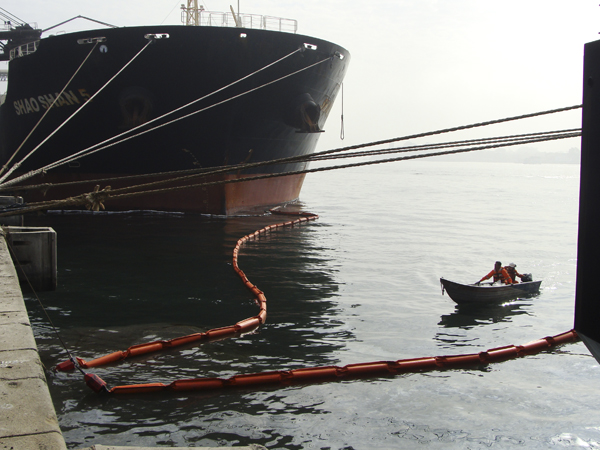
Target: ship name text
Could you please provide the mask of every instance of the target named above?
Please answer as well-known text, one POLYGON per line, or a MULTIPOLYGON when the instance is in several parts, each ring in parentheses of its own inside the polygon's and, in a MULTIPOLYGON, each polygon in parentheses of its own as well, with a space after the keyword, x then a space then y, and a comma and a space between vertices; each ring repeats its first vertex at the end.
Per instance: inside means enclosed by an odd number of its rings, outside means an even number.
POLYGON ((90 97, 90 96, 85 89, 79 89, 77 90, 66 90, 62 93, 48 94, 17 100, 13 102, 16 114, 19 115, 27 114, 41 111, 43 109, 45 110, 52 106, 56 108, 59 107, 85 103, 90 97))

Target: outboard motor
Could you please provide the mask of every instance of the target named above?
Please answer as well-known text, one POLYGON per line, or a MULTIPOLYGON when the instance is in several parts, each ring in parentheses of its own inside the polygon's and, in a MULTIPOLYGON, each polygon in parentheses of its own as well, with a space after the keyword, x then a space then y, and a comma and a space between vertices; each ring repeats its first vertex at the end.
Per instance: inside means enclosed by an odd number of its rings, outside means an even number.
POLYGON ((521 279, 522 282, 529 282, 533 281, 532 274, 530 273, 524 273, 521 279))

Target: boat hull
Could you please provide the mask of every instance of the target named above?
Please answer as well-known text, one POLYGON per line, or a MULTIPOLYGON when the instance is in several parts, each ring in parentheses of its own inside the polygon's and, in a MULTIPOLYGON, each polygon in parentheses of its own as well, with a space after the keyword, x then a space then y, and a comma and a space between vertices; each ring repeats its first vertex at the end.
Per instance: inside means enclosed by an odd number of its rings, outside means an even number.
POLYGON ((488 284, 484 285, 467 285, 440 278, 440 282, 442 286, 442 293, 447 292, 448 296, 458 304, 477 304, 481 305, 488 304, 495 304, 520 298, 530 297, 539 293, 539 289, 542 281, 537 281, 525 282, 508 285, 492 285, 488 284))
MULTIPOLYGON (((19 185, 84 180, 90 184, 53 187, 42 194, 15 189, 27 202, 57 199, 89 192, 94 183, 102 187, 138 184, 140 180, 94 181, 102 178, 154 174, 153 180, 176 176, 157 174, 263 162, 313 153, 346 71, 351 57, 346 50, 335 44, 307 36, 263 30, 176 26, 149 26, 86 31, 41 39, 36 52, 10 61, 7 99, 0 109, 0 163, 5 164, 17 148, 22 147, 14 161, 18 161, 58 128, 57 132, 21 165, 15 176, 39 168, 151 121, 192 101, 203 97, 297 50, 302 50, 251 77, 176 113, 130 133, 145 133, 69 164, 58 167, 19 185), (166 34, 170 38, 158 40, 149 46, 90 102, 89 98, 97 92, 145 46, 147 34, 166 34), (102 37, 106 40, 92 52, 88 60, 78 69, 92 47, 77 43, 91 37, 102 37), (49 105, 76 71, 75 76, 58 102, 34 130, 49 105), (313 108, 312 122, 301 114, 308 105, 313 108), (148 132, 150 128, 175 119, 181 119, 148 132), (79 112, 61 128, 61 124, 80 108, 79 112)), ((147 209, 192 211, 215 214, 230 214, 292 201, 299 197, 305 175, 295 175, 263 180, 178 190, 172 199, 168 191, 154 192, 145 199, 141 196, 106 200, 107 209, 147 209)), ((178 186, 300 171, 307 168, 306 162, 234 170, 226 174, 173 183, 178 186)))

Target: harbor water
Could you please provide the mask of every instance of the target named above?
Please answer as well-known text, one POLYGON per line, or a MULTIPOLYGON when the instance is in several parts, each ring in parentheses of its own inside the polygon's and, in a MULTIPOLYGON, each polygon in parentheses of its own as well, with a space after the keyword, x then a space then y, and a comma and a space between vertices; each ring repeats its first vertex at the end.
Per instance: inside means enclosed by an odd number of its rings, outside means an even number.
MULTIPOLYGON (((238 260, 242 271, 266 294, 268 322, 249 335, 152 354, 91 370, 112 386, 202 377, 221 377, 275 370, 470 353, 511 344, 517 345, 573 329, 576 274, 579 168, 576 164, 477 163, 432 160, 404 162, 307 175, 299 207, 320 216, 318 220, 271 233, 243 246, 238 260), (517 270, 543 280, 539 296, 487 308, 460 308, 440 290, 440 277, 466 283, 475 282, 492 269, 495 260, 517 263, 517 270)), ((69 448, 80 448, 94 444, 150 446, 227 446, 257 444, 276 449, 412 449, 593 448, 600 448, 599 365, 582 343, 568 344, 546 352, 491 365, 342 382, 236 390, 115 396, 95 394, 86 386, 80 373, 54 373, 49 369, 68 358, 34 295, 24 292, 60 425, 69 448)), ((237 239, 264 226, 286 220, 280 216, 226 218, 164 213, 55 213, 27 218, 27 225, 53 226, 58 236, 58 290, 38 294, 61 337, 73 354, 87 360, 140 343, 175 337, 231 324, 259 313, 251 295, 232 268, 232 251, 237 239)))

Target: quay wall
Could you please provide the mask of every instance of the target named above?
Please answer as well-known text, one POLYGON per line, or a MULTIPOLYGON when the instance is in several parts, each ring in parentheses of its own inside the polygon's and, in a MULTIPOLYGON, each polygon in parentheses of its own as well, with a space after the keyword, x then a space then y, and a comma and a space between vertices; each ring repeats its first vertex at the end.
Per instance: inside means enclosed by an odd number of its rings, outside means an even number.
POLYGON ((15 267, 11 258, 4 233, 0 232, 0 449, 27 449, 66 450, 66 445, 60 429, 49 391, 45 375, 31 327, 15 267))

